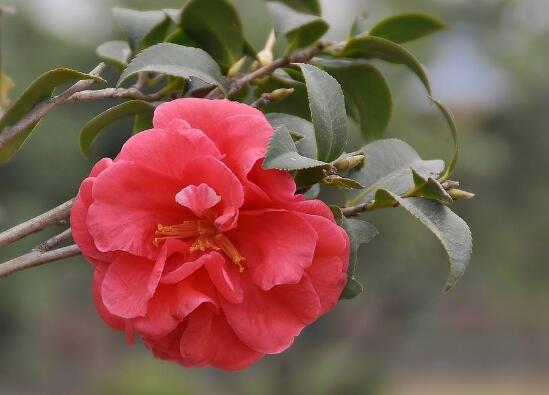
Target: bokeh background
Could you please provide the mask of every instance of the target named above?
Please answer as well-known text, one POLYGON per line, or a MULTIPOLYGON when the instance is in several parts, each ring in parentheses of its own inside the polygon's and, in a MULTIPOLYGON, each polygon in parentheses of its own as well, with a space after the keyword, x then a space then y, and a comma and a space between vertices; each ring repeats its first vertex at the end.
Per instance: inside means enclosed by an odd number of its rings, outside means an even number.
MULTIPOLYGON (((435 94, 455 111, 461 131, 462 154, 456 175, 464 187, 477 193, 476 199, 456 204, 454 209, 471 224, 476 245, 470 268, 457 288, 447 295, 441 292, 447 270, 443 251, 430 233, 399 209, 366 214, 382 235, 361 250, 360 276, 366 291, 354 300, 341 302, 337 309, 304 331, 291 348, 281 355, 267 357, 243 373, 226 373, 210 369, 188 369, 153 359, 141 344, 128 348, 123 337, 102 323, 95 311, 91 296, 91 268, 81 257, 54 263, 0 280, 0 395, 121 395, 262 394, 453 395, 539 395, 549 393, 549 296, 548 183, 549 147, 549 1, 536 0, 324 0, 324 15, 332 25, 331 38, 343 40, 354 17, 365 12, 370 24, 382 17, 402 11, 426 11, 447 20, 452 29, 409 45, 430 71, 435 94)), ((109 9, 114 5, 142 8, 180 7, 180 1, 64 0, 10 0, 19 12, 2 20, 4 68, 17 84, 15 96, 40 73, 60 65, 89 71, 98 63, 93 50, 101 42, 119 37, 109 9)), ((81 157, 77 143, 78 130, 86 121, 106 107, 107 102, 61 108, 49 116, 15 160, 0 169, 0 229, 4 229, 73 197, 92 164, 81 157)), ((416 147, 425 158, 448 157, 452 141, 441 118, 427 103, 418 81, 401 68, 384 66, 395 96, 395 112, 387 135, 404 139, 416 147)), ((260 49, 270 28, 261 0, 233 0, 242 12, 248 38, 260 49)), ((114 156, 132 127, 121 122, 100 138, 93 157, 114 156)), ((2 262, 38 244, 45 234, 0 250, 2 262)))

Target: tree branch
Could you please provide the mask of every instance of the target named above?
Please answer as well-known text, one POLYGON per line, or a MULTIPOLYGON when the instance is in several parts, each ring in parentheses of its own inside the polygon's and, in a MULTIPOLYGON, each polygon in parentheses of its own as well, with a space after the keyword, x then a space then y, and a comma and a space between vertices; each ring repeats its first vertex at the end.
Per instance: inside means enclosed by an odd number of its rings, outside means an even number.
MULTIPOLYGON (((0 149, 4 148, 11 140, 42 119, 45 115, 56 107, 64 103, 75 93, 86 89, 96 81, 92 79, 87 80, 80 80, 60 94, 50 99, 39 104, 30 112, 18 122, 14 125, 5 129, 0 135, 0 149)), ((95 76, 99 76, 106 66, 105 63, 101 63, 88 74, 95 76)))
POLYGON ((6 262, 0 265, 0 278, 4 277, 19 271, 41 265, 50 262, 78 255, 81 253, 77 245, 69 245, 71 246, 64 247, 54 250, 45 252, 38 250, 34 250, 26 254, 6 262))
POLYGON ((91 101, 106 99, 129 99, 149 101, 156 101, 161 99, 163 92, 159 92, 149 95, 142 92, 133 86, 132 88, 109 88, 98 90, 86 90, 75 93, 65 101, 69 103, 91 101))
MULTIPOLYGON (((355 206, 345 207, 340 207, 342 212, 345 217, 352 217, 357 216, 362 213, 368 211, 372 211, 380 208, 384 208, 388 206, 377 206, 375 200, 371 200, 371 201, 359 204, 355 206)), ((474 197, 474 195, 468 192, 454 189, 459 186, 459 182, 449 180, 441 184, 443 189, 449 192, 452 191, 459 191, 461 194, 460 198, 464 199, 474 197)), ((413 193, 415 189, 411 189, 411 190, 399 196, 402 198, 406 198, 415 197, 413 193)), ((397 202, 393 207, 398 207, 399 205, 397 202)))
POLYGON ((29 220, 3 232, 0 235, 0 247, 11 243, 43 229, 48 226, 61 223, 69 217, 71 208, 74 201, 74 199, 72 199, 47 212, 29 220))
POLYGON ((51 250, 56 247, 63 241, 71 237, 72 233, 72 232, 71 228, 67 229, 61 233, 52 237, 39 245, 35 248, 33 250, 37 251, 46 252, 51 250))
MULTIPOLYGON (((241 90, 244 86, 257 79, 270 75, 276 70, 292 63, 306 63, 321 51, 325 49, 329 44, 324 42, 320 42, 313 46, 305 49, 297 53, 290 57, 284 57, 276 59, 271 63, 264 66, 235 80, 232 81, 228 96, 230 96, 241 90)), ((205 97, 208 98, 213 99, 223 97, 223 95, 220 89, 216 88, 205 97)))

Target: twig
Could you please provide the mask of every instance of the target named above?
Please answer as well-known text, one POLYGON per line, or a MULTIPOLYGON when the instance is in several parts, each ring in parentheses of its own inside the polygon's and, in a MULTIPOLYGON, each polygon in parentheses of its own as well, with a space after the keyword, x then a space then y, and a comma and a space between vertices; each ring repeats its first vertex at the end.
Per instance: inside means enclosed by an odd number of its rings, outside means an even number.
POLYGON ((135 87, 130 88, 109 88, 98 90, 86 90, 74 93, 64 102, 69 103, 100 100, 105 99, 132 99, 148 101, 158 101, 162 96, 163 92, 159 92, 149 95, 145 94, 135 87))
POLYGON ((373 199, 372 201, 354 206, 348 207, 342 207, 341 210, 344 216, 347 217, 353 217, 358 215, 366 211, 371 210, 373 209, 375 202, 373 199))
POLYGON ((38 250, 34 250, 26 254, 13 259, 2 264, 0 264, 0 278, 4 277, 19 271, 41 265, 50 262, 78 255, 81 253, 77 245, 71 245, 69 246, 60 248, 55 250, 44 252, 38 250))
MULTIPOLYGON (((368 202, 362 203, 354 206, 346 207, 341 207, 341 211, 345 217, 353 217, 367 211, 371 211, 377 209, 386 207, 388 206, 377 206, 375 200, 371 200, 368 202)), ((455 190, 455 188, 459 186, 459 182, 449 180, 441 184, 444 190, 449 191, 455 190)), ((402 198, 416 197, 411 193, 415 190, 411 188, 411 190, 399 196, 402 198)), ((458 191, 467 195, 461 198, 470 198, 475 195, 468 192, 462 191, 458 191)), ((392 207, 398 207, 400 203, 396 202, 392 207)))
MULTIPOLYGON (((93 78, 88 80, 80 80, 60 94, 38 105, 22 119, 14 125, 5 129, 0 135, 0 149, 4 148, 8 142, 42 119, 47 113, 56 107, 66 102, 71 96, 77 92, 83 91, 96 82, 93 78)), ((101 63, 88 74, 95 76, 99 76, 106 66, 105 63, 101 63)))
POLYGON ((56 247, 63 241, 71 237, 73 231, 69 228, 61 233, 50 238, 39 245, 35 248, 34 247, 33 251, 37 251, 46 252, 51 250, 56 247))
POLYGON ((260 108, 272 102, 278 102, 284 99, 295 92, 293 88, 281 88, 275 90, 271 92, 263 93, 257 100, 250 104, 250 106, 256 108, 260 108))
MULTIPOLYGON (((230 96, 241 90, 244 86, 257 79, 270 75, 276 70, 292 63, 304 63, 310 60, 321 51, 327 47, 327 43, 320 42, 314 46, 303 50, 290 57, 284 57, 276 59, 271 63, 262 67, 231 82, 231 87, 227 95, 230 96)), ((205 97, 212 99, 222 97, 224 97, 220 89, 216 88, 205 97)))
POLYGON ((0 234, 0 247, 11 243, 43 229, 50 225, 58 224, 67 219, 70 214, 70 209, 75 199, 72 199, 47 212, 14 227, 1 233, 0 234))

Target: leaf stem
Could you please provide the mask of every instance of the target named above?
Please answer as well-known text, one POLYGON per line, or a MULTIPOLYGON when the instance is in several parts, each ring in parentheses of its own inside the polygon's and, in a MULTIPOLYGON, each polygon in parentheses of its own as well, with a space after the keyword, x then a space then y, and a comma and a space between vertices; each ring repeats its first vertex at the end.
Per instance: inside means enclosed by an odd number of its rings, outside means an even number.
MULTIPOLYGON (((260 68, 237 79, 232 81, 228 94, 229 97, 240 91, 245 86, 255 80, 272 74, 276 70, 292 63, 305 63, 312 59, 317 54, 331 45, 331 43, 319 42, 317 44, 298 52, 292 56, 279 58, 268 64, 260 68)), ((223 95, 220 89, 216 88, 206 96, 206 98, 213 99, 223 97, 223 95)))
MULTIPOLYGON (((362 213, 367 211, 371 211, 382 208, 393 207, 397 207, 399 206, 398 202, 391 206, 384 204, 377 204, 375 199, 368 202, 359 204, 353 206, 345 207, 341 207, 341 211, 345 217, 352 217, 357 216, 362 213)), ((455 188, 460 185, 458 182, 449 180, 441 183, 442 188, 447 191, 455 188)), ((415 187, 400 195, 401 198, 405 198, 416 197, 417 192, 417 188, 415 187)))

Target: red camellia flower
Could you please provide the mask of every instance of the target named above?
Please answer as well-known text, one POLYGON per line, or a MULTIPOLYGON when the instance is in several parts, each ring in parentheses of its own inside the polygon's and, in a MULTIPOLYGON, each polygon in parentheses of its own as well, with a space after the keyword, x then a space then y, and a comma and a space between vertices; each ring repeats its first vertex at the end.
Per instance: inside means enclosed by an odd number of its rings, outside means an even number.
POLYGON ((246 105, 225 100, 181 99, 159 105, 154 115, 154 128, 131 137, 114 160, 101 159, 82 183, 71 214, 71 223, 74 239, 94 268, 94 297, 99 313, 111 327, 125 331, 130 340, 138 334, 157 357, 175 361, 185 366, 211 366, 231 370, 247 367, 266 354, 275 354, 287 349, 303 328, 334 307, 346 282, 349 248, 348 236, 335 222, 330 209, 320 200, 306 200, 295 192, 296 186, 290 174, 276 170, 263 170, 262 163, 273 130, 261 112, 246 105))

